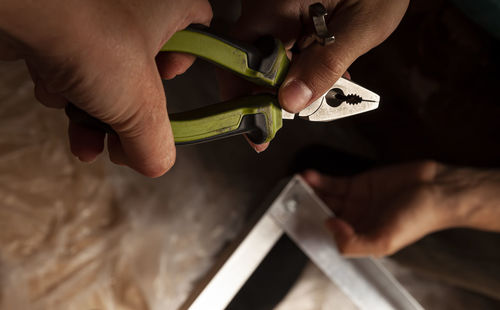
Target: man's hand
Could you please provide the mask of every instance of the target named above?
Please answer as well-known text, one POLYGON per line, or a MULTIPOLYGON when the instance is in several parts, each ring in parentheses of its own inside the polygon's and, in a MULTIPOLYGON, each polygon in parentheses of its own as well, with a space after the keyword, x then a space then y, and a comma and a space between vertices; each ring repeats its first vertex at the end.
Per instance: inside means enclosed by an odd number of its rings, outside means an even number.
MULTIPOLYGON (((392 1, 378 0, 330 0, 322 2, 328 12, 327 21, 329 29, 335 36, 335 42, 327 46, 315 44, 303 49, 299 54, 288 53, 292 60, 291 68, 279 92, 279 101, 283 108, 290 112, 297 113, 306 107, 323 94, 345 73, 348 68, 357 58, 382 42, 392 33, 401 20, 408 6, 409 0, 396 0, 392 1)), ((312 34, 313 30, 309 14, 309 5, 317 1, 297 0, 243 0, 242 15, 235 28, 235 35, 240 39, 251 42, 263 35, 272 35, 281 40, 289 51, 304 35, 312 34)), ((266 146, 254 146, 259 151, 264 150, 266 146)), ((232 94, 238 95, 234 90, 232 94)))
MULTIPOLYGON (((47 107, 63 108, 67 102, 71 102, 91 115, 110 125, 118 135, 109 135, 108 146, 111 161, 126 165, 148 176, 154 177, 163 175, 175 162, 175 149, 167 112, 165 96, 158 68, 163 77, 170 78, 182 73, 193 63, 194 57, 173 53, 155 58, 163 44, 176 32, 193 23, 209 24, 212 16, 210 4, 205 0, 108 0, 71 1, 53 0, 42 1, 7 0, 0 3, 0 59, 7 60, 21 58, 26 61, 35 85, 35 97, 47 107)), ((103 150, 105 133, 70 123, 69 130, 71 149, 75 156, 86 162, 94 160, 103 150)))
POLYGON ((349 178, 338 178, 325 176, 313 171, 304 172, 304 178, 324 201, 334 212, 336 216, 327 222, 327 226, 333 233, 341 253, 350 256, 364 256, 368 255, 383 256, 392 254, 432 232, 453 227, 467 227, 485 230, 500 231, 500 207, 500 196, 497 191, 500 186, 500 173, 496 171, 485 171, 444 166, 434 162, 420 162, 393 166, 374 170, 349 178))

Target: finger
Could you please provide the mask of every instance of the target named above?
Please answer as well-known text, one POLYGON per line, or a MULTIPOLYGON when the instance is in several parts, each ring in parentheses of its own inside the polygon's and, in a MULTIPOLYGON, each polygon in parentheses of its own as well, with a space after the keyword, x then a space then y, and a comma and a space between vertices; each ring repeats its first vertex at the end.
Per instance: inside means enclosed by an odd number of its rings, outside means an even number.
POLYGON ((70 121, 68 131, 70 142, 70 146, 71 152, 83 162, 92 162, 103 151, 104 147, 104 139, 105 133, 101 131, 81 126, 75 123, 70 121))
POLYGON ((340 253, 345 254, 345 247, 355 235, 355 232, 352 226, 345 221, 337 217, 333 217, 326 220, 326 226, 331 232, 336 242, 338 248, 340 253))
POLYGON ((307 170, 301 174, 302 176, 307 183, 318 193, 322 195, 343 197, 347 194, 350 186, 350 178, 341 178, 326 176, 316 171, 312 170, 307 170))
MULTIPOLYGON (((171 79, 178 75, 182 74, 193 64, 197 57, 185 53, 167 52, 159 52, 156 58, 158 69, 162 78, 167 79, 171 79)), ((190 13, 187 22, 186 26, 190 24, 199 24, 209 27, 213 16, 211 5, 208 1, 198 1, 193 5, 187 2, 178 2, 181 6, 185 4, 189 7, 183 11, 190 13)), ((166 30, 170 30, 170 27, 165 27, 166 30)), ((173 34, 169 33, 168 38, 173 34)))
MULTIPOLYGON (((162 175, 171 168, 175 160, 175 149, 173 141, 173 135, 167 113, 165 94, 162 83, 157 71, 155 62, 151 60, 142 70, 143 75, 140 80, 124 81, 125 86, 132 82, 128 89, 129 93, 122 106, 128 107, 127 111, 114 111, 115 115, 111 116, 109 123, 118 135, 121 149, 126 158, 125 163, 132 168, 149 177, 157 177, 162 175)), ((113 151, 114 160, 122 162, 123 158, 117 159, 119 151, 113 151)))
POLYGON ((302 175, 305 181, 309 184, 324 203, 333 211, 336 216, 342 216, 348 206, 346 199, 349 192, 350 183, 349 179, 334 178, 332 177, 324 176, 317 172, 312 170, 307 170, 302 175))
POLYGON ((251 145, 257 153, 260 153, 264 151, 269 147, 270 143, 258 144, 259 145, 255 144, 252 144, 251 142, 251 145))
POLYGON ((56 108, 61 109, 65 107, 67 103, 66 99, 62 96, 58 94, 52 93, 48 91, 44 81, 40 78, 36 71, 35 67, 28 61, 26 61, 27 68, 34 83, 34 90, 35 98, 41 103, 46 106, 50 108, 56 108))
POLYGON ((376 239, 371 236, 355 234, 349 238, 340 239, 343 241, 339 245, 339 250, 344 256, 349 257, 367 257, 365 256, 383 257, 391 255, 395 253, 398 249, 393 248, 387 245, 388 244, 385 239, 389 240, 390 236, 388 236, 385 238, 380 238, 376 239))
POLYGON ((112 160, 121 164, 126 164, 131 168, 149 177, 157 177, 165 173, 173 164, 175 160, 175 150, 171 128, 167 113, 165 91, 154 60, 148 53, 140 49, 134 53, 134 62, 125 62, 118 57, 106 58, 106 62, 93 58, 86 63, 83 80, 87 80, 89 75, 93 81, 86 86, 84 94, 91 96, 80 96, 83 91, 74 90, 68 94, 69 98, 74 104, 94 117, 111 126, 118 136, 116 141, 111 138, 112 143, 110 155, 112 160))
MULTIPOLYGON (((353 182, 360 184, 364 184, 369 187, 371 183, 375 183, 379 192, 384 193, 393 191, 396 189, 401 189, 431 181, 435 178, 440 165, 433 161, 421 161, 419 162, 414 162, 392 165, 371 170, 354 177, 353 182)), ((369 188, 365 189, 368 193, 369 188)))
POLYGON ((156 62, 160 76, 164 79, 172 79, 179 75, 183 74, 194 62, 196 59, 196 57, 188 54, 171 52, 160 52, 156 57, 156 62))
POLYGON ((293 59, 289 72, 279 92, 279 100, 284 109, 293 113, 299 112, 322 95, 340 78, 355 59, 383 41, 395 27, 399 21, 390 18, 394 5, 389 1, 374 1, 374 3, 368 2, 361 6, 338 5, 329 23, 329 28, 335 36, 335 42, 327 47, 316 43, 310 46, 293 59), (381 19, 380 16, 376 16, 377 12, 385 12, 390 17, 381 19))
POLYGON ((351 74, 347 71, 341 76, 344 78, 348 80, 351 80, 351 74))
POLYGON ((41 103, 47 107, 51 108, 62 109, 66 106, 67 102, 65 98, 59 94, 49 93, 46 88, 44 83, 40 79, 35 84, 34 92, 35 94, 35 98, 41 103))
MULTIPOLYGON (((219 85, 221 98, 224 100, 227 100, 244 96, 252 95, 260 93, 267 93, 270 91, 265 88, 257 86, 247 81, 237 77, 233 74, 229 73, 226 71, 219 69, 215 71, 219 85)), ((247 135, 244 135, 245 139, 254 150, 258 153, 265 151, 268 147, 270 143, 258 144, 254 143, 248 139, 247 135)))
POLYGON ((380 242, 371 238, 367 238, 366 236, 357 234, 351 225, 342 219, 335 217, 327 220, 326 225, 328 229, 332 232, 338 248, 339 252, 348 257, 360 257, 377 255, 375 256, 382 256, 382 250, 380 246, 380 242))
POLYGON ((326 223, 327 227, 333 234, 339 250, 345 257, 363 257, 370 256, 381 257, 391 255, 406 245, 411 242, 401 243, 391 233, 384 229, 365 234, 361 234, 356 232, 351 224, 344 220, 337 217, 328 219, 326 223))
POLYGON ((251 141, 246 134, 244 136, 247 141, 252 148, 258 153, 260 153, 266 150, 268 147, 270 143, 269 142, 261 144, 256 144, 251 141))
POLYGON ((127 157, 123 150, 119 137, 115 134, 114 133, 110 133, 107 140, 107 144, 109 155, 110 160, 115 164, 123 166, 129 166, 128 162, 127 157))

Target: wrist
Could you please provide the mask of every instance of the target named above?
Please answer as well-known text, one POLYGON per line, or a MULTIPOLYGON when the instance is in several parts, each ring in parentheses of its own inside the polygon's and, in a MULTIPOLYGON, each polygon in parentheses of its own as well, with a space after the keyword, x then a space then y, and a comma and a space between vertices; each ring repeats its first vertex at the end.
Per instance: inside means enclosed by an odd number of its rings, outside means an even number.
POLYGON ((460 227, 498 231, 500 227, 498 219, 500 215, 500 173, 497 171, 492 171, 466 168, 446 167, 445 171, 436 178, 436 182, 441 190, 440 199, 443 211, 443 228, 460 227))

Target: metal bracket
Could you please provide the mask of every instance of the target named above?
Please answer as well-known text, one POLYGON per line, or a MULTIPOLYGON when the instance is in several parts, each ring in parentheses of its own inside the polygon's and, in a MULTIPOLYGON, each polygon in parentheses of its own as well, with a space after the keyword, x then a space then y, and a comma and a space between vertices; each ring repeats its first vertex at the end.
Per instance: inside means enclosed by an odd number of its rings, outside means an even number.
POLYGON ((193 293, 181 309, 197 310, 202 309, 224 309, 230 302, 282 235, 286 233, 319 268, 333 282, 361 309, 382 309, 419 310, 423 309, 418 303, 397 281, 382 265, 372 258, 348 259, 341 256, 330 234, 325 228, 324 221, 333 215, 323 202, 317 197, 313 191, 299 176, 295 176, 285 185, 263 214, 254 222, 250 228, 226 254, 220 261, 204 282, 193 293))

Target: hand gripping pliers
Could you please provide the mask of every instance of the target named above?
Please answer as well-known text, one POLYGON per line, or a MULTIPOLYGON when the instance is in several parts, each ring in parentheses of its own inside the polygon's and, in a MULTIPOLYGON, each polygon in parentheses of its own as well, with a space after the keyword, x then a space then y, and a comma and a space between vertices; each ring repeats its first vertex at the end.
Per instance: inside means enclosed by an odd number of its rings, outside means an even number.
MULTIPOLYGON (((295 115, 281 109, 276 94, 262 94, 249 96, 207 106, 192 111, 170 114, 170 119, 176 145, 192 144, 214 140, 242 134, 246 134, 252 142, 259 144, 271 141, 282 126, 282 120, 299 118, 311 121, 326 122, 376 109, 380 99, 378 95, 346 79, 340 78, 327 92, 305 109, 295 115)), ((238 42, 212 33, 210 29, 197 26, 191 26, 186 29, 175 33, 160 51, 188 53, 207 60, 256 84, 276 90, 282 83, 288 71, 289 63, 284 47, 280 41, 271 37, 262 37, 253 46, 238 42)), ((88 126, 112 132, 112 128, 87 114, 70 103, 66 108, 66 113, 72 121, 88 126)))

